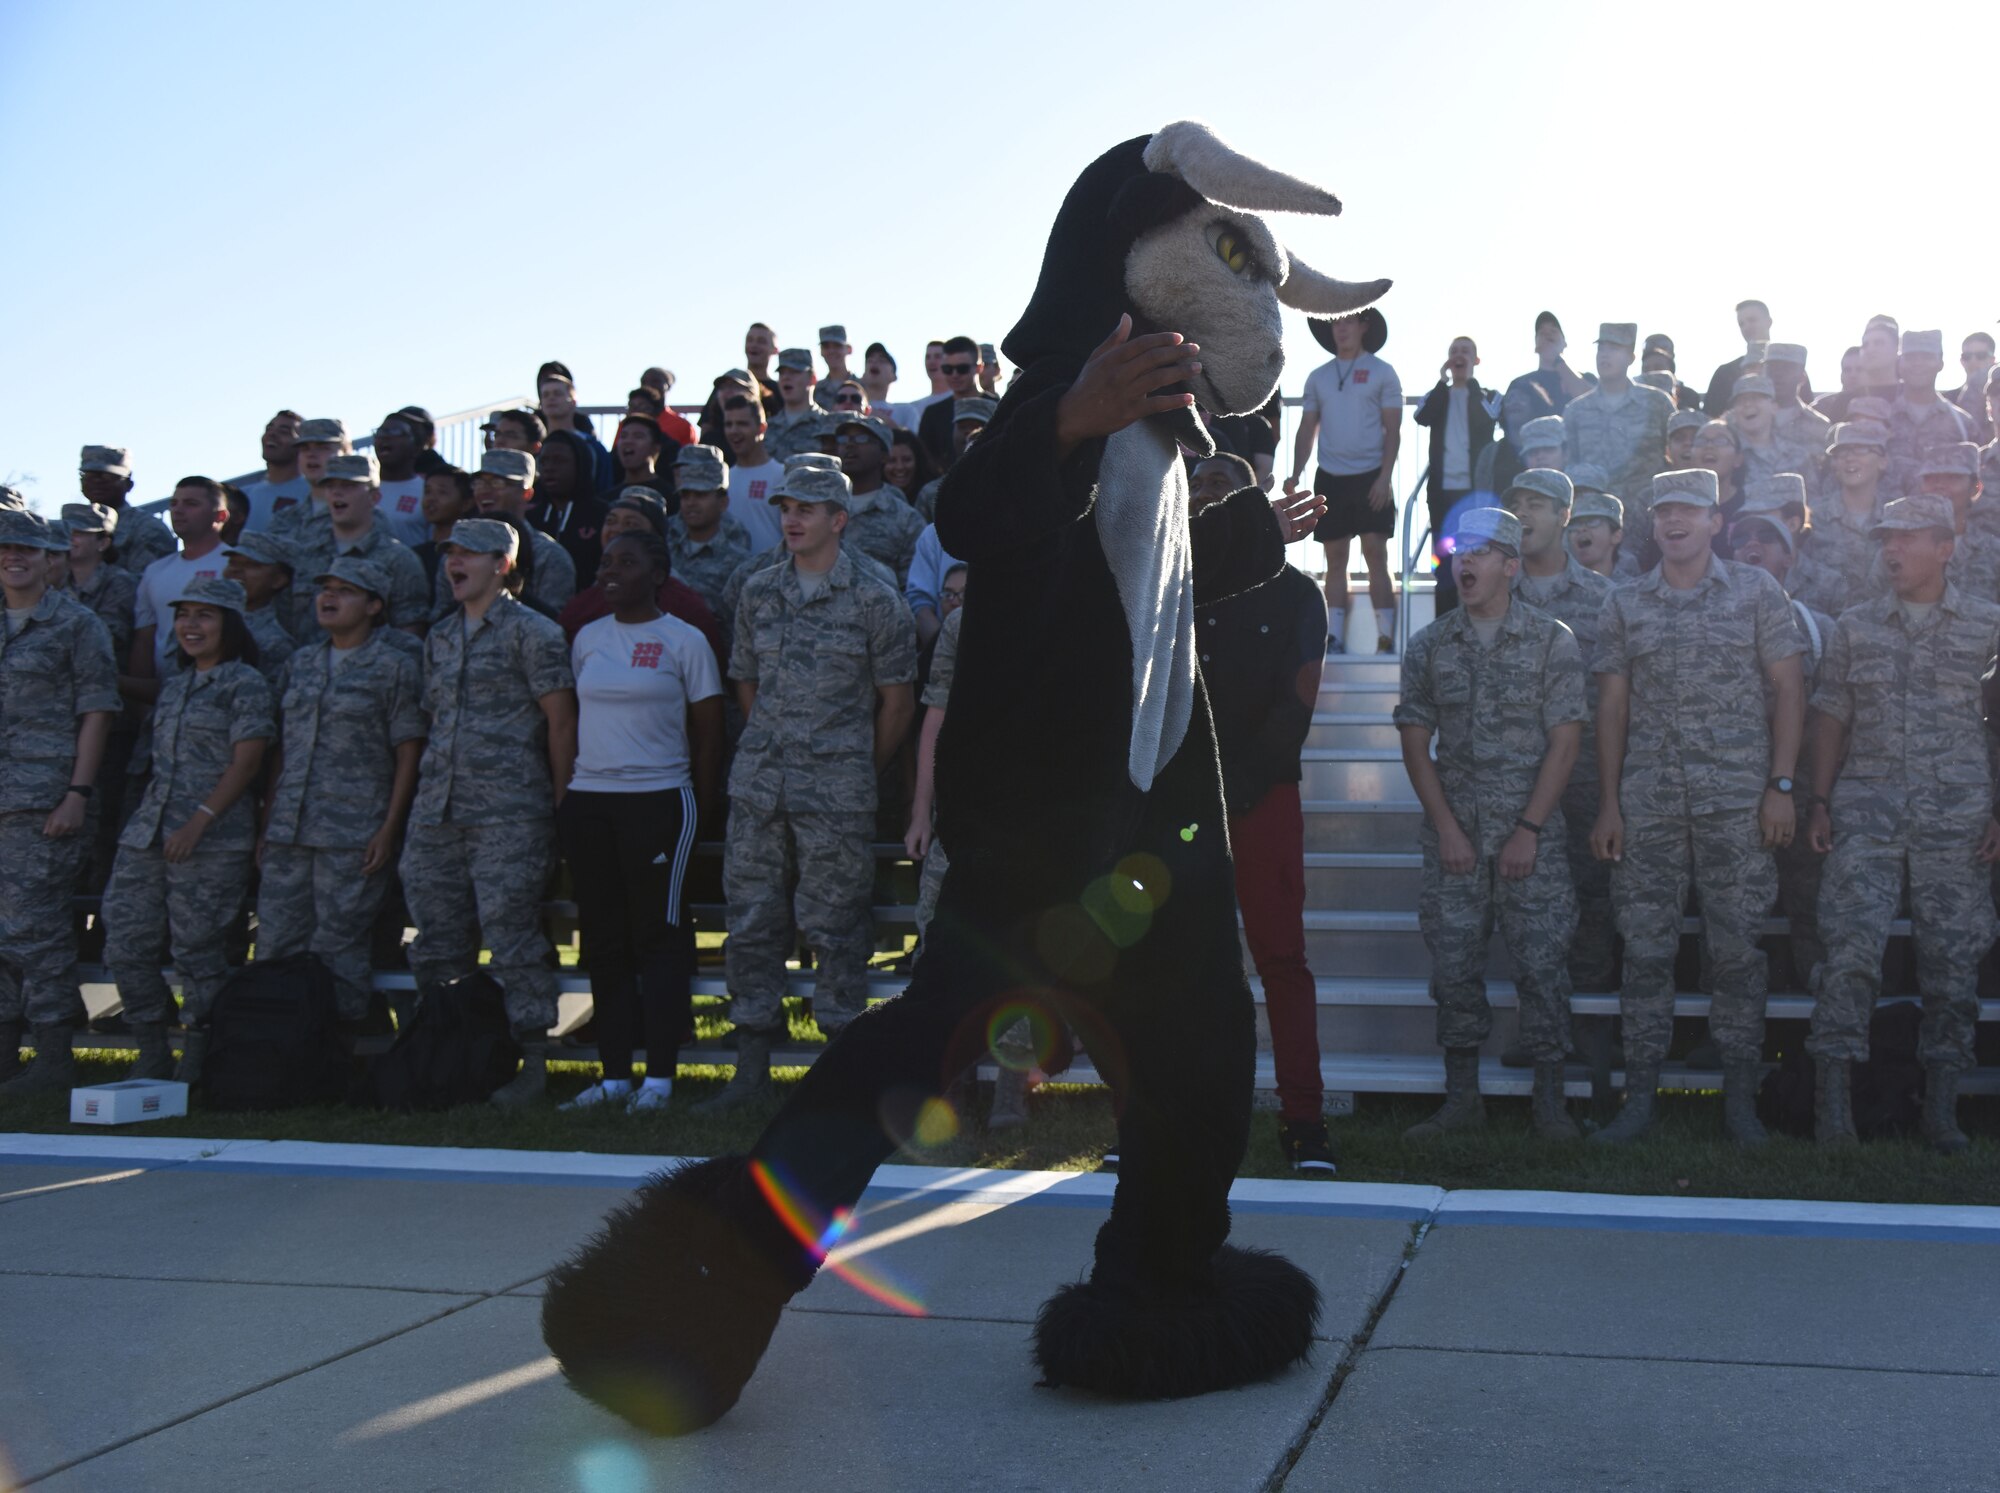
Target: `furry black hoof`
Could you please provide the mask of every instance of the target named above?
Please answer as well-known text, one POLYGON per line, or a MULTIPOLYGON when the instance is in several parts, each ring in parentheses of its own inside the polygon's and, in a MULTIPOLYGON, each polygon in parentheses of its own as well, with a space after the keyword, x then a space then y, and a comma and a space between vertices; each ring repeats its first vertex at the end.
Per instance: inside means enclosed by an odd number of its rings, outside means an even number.
POLYGON ((686 1165, 649 1180, 631 1201, 620 1206, 581 1250, 549 1276, 542 1314, 542 1337, 574 1389, 643 1430, 665 1436, 684 1435, 715 1422, 735 1404, 773 1334, 785 1302, 795 1289, 771 1260, 763 1233, 770 1219, 742 1157, 721 1157, 686 1165))
POLYGON ((1034 1331, 1034 1357, 1047 1382, 1129 1398, 1180 1398, 1263 1380, 1308 1356, 1320 1308, 1319 1289, 1305 1273, 1274 1252, 1225 1246, 1217 1253, 1205 1288, 1171 1295, 1130 1286, 1114 1287, 1091 1281, 1065 1286, 1042 1306, 1034 1331))

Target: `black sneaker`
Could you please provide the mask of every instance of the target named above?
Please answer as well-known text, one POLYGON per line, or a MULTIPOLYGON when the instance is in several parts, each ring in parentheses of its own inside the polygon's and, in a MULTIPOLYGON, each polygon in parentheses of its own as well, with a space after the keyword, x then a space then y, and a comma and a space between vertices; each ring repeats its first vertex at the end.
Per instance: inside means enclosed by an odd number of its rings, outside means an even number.
POLYGON ((1337 1172, 1337 1164, 1324 1123, 1320 1121, 1288 1122, 1280 1121, 1280 1144, 1289 1165, 1294 1171, 1317 1177, 1330 1177, 1337 1172))

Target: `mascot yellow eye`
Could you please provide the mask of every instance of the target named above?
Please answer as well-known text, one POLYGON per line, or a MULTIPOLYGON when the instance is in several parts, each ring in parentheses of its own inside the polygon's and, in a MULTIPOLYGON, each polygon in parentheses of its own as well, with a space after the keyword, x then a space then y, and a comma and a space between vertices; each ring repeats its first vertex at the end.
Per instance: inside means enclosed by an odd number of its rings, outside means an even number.
POLYGON ((1234 273, 1241 274, 1245 273, 1250 263, 1249 256, 1231 233, 1223 232, 1215 240, 1215 250, 1218 256, 1234 273))

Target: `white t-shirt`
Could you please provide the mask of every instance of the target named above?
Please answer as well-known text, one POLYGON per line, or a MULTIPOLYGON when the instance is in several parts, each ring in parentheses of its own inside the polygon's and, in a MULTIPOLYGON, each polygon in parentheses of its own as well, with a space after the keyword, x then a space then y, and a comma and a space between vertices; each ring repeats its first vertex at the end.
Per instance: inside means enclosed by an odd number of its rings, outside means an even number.
POLYGON ((156 631, 154 643, 156 665, 164 678, 167 662, 178 646, 173 631, 172 606, 196 579, 222 577, 227 558, 219 544, 216 548, 197 560, 186 559, 180 552, 160 558, 146 566, 138 583, 134 606, 135 628, 154 627, 156 631))
POLYGON ((420 475, 396 482, 384 481, 380 483, 380 497, 376 511, 376 522, 401 543, 412 548, 430 539, 430 527, 424 520, 421 509, 424 480, 420 475))
POLYGON ((1442 487, 1451 491, 1470 490, 1473 478, 1469 450, 1469 386, 1455 385, 1448 389, 1448 406, 1445 430, 1442 487))
POLYGON ((583 791, 637 793, 677 789, 691 785, 685 706, 721 694, 719 673, 712 649, 696 628, 665 614, 650 623, 624 624, 607 616, 580 629, 571 648, 579 704, 578 751, 570 787, 583 791))
POLYGON ((1330 475, 1349 476, 1375 471, 1382 465, 1384 441, 1381 412, 1393 411, 1400 420, 1403 392, 1394 368, 1371 353, 1363 352, 1350 364, 1335 358, 1313 371, 1305 381, 1303 411, 1319 418, 1317 465, 1330 475))
POLYGON ((784 465, 776 460, 753 467, 732 467, 730 471, 728 513, 749 532, 753 555, 763 552, 782 540, 782 530, 777 508, 768 499, 784 476, 784 465))
POLYGON ((310 487, 304 478, 295 478, 280 484, 274 484, 262 479, 246 484, 243 489, 249 504, 249 515, 244 525, 245 531, 256 532, 267 529, 273 517, 284 507, 294 507, 310 501, 310 487))

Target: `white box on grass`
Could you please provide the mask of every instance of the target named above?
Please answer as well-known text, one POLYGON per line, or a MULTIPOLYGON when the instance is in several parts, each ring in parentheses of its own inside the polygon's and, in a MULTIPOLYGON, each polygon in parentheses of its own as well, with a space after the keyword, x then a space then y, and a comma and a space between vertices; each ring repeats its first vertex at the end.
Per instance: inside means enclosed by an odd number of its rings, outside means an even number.
POLYGON ((130 1080, 121 1082, 74 1088, 71 1092, 70 1121, 77 1124, 116 1125, 187 1115, 188 1084, 166 1080, 130 1080))

